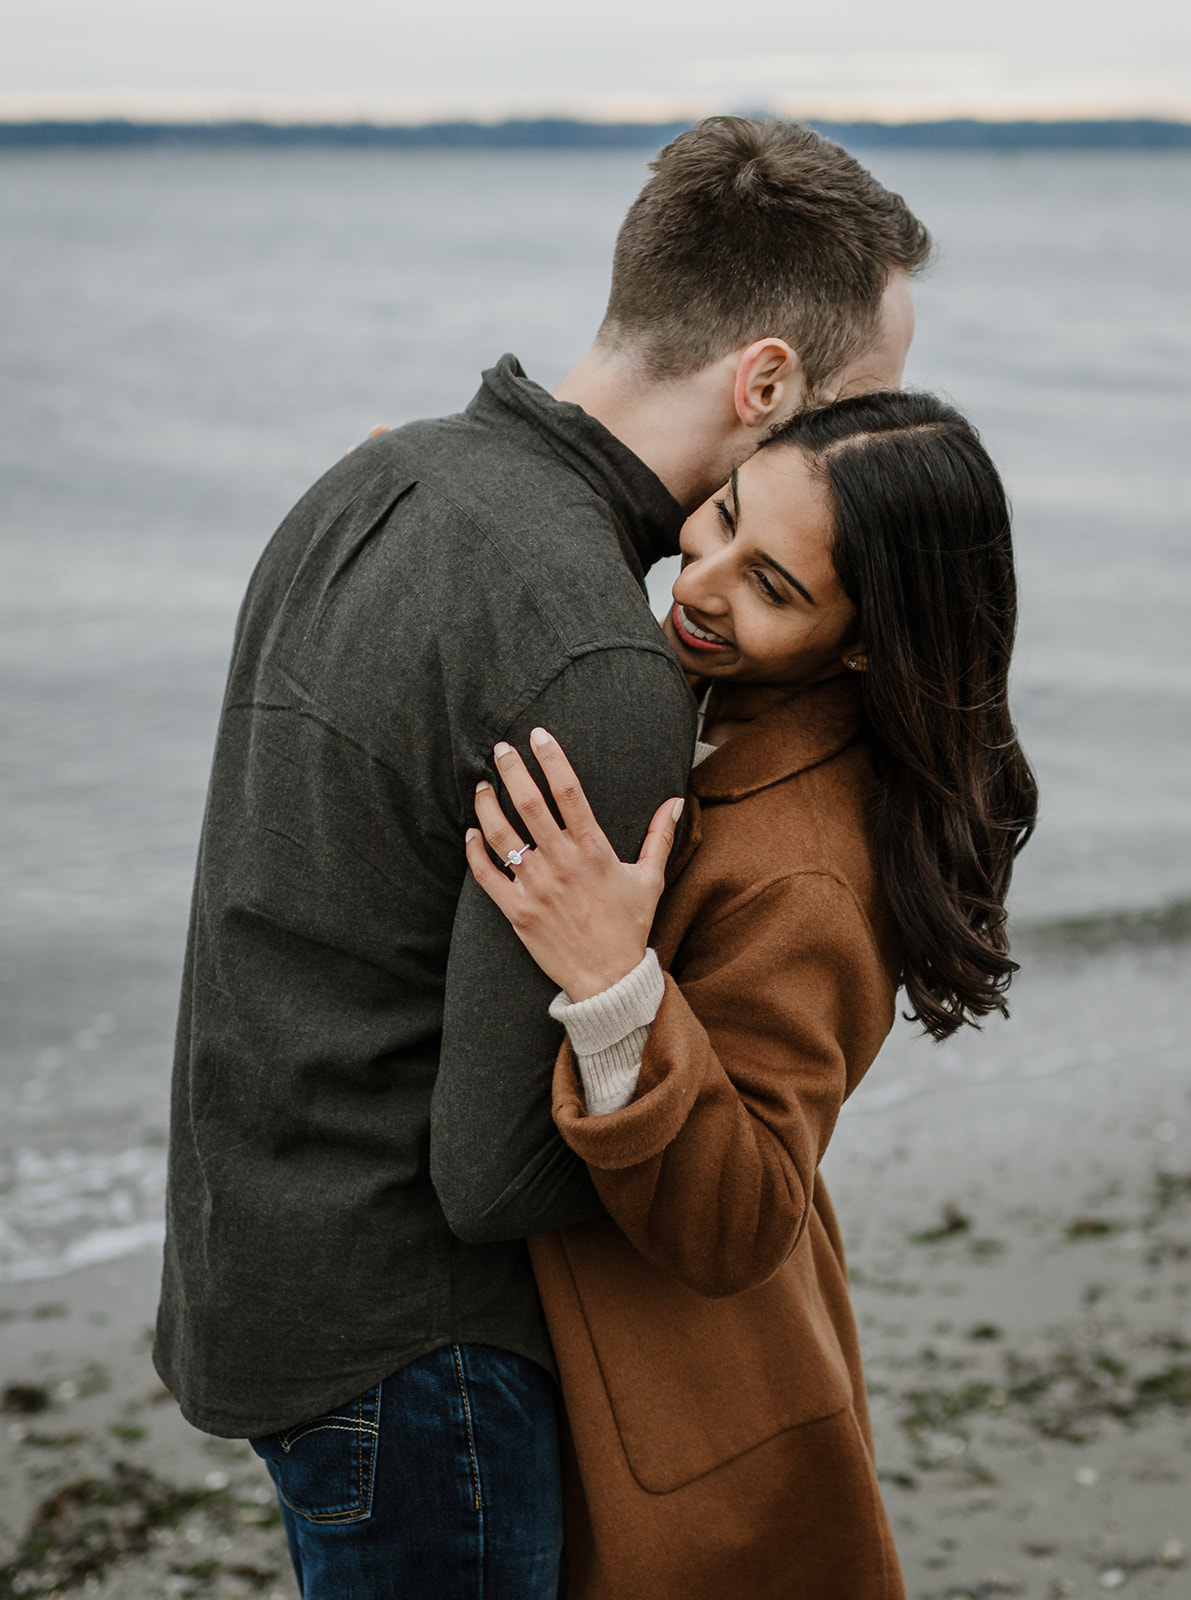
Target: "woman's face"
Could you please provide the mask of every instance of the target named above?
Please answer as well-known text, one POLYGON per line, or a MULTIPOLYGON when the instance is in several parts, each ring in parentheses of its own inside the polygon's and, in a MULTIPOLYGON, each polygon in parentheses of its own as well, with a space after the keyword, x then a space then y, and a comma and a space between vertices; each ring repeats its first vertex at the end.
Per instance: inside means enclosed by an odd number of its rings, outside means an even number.
POLYGON ((825 488, 811 473, 801 449, 778 446, 761 450, 739 469, 725 489, 694 512, 682 529, 683 568, 673 588, 674 605, 662 627, 686 671, 702 677, 760 683, 800 685, 821 681, 844 670, 844 657, 861 659, 864 646, 844 647, 854 623, 855 609, 842 589, 832 563, 833 511, 825 488))

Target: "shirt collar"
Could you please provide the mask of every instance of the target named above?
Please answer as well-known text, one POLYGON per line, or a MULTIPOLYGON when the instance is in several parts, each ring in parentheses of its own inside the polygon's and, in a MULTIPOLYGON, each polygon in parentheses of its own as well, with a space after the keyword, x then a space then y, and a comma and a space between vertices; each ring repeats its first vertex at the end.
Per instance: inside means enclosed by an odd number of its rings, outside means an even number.
POLYGON ((494 367, 484 372, 481 388, 468 406, 469 416, 506 429, 515 418, 514 425, 529 429, 586 482, 611 509, 624 557, 640 582, 656 560, 679 553, 678 538, 685 514, 655 473, 598 421, 576 404, 559 401, 528 377, 515 357, 506 353, 494 367))
POLYGON ((734 801, 829 760, 855 741, 864 726, 860 681, 846 672, 823 683, 806 688, 735 733, 692 772, 691 789, 702 801, 734 801))

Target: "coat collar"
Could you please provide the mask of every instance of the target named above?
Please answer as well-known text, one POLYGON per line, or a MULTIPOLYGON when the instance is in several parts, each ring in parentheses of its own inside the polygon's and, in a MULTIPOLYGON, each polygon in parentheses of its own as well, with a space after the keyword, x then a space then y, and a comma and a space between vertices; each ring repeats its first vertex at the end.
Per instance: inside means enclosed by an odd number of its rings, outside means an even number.
POLYGON ((686 515, 655 473, 610 431, 576 404, 556 400, 549 392, 528 378, 516 358, 506 353, 495 366, 484 373, 482 386, 468 407, 469 414, 487 422, 530 429, 556 455, 583 478, 612 511, 622 552, 639 583, 657 560, 679 553, 678 537, 686 515))
POLYGON ((691 777, 691 790, 702 802, 735 801, 827 761, 856 740, 864 725, 860 681, 847 672, 804 690, 740 730, 695 769, 691 777))

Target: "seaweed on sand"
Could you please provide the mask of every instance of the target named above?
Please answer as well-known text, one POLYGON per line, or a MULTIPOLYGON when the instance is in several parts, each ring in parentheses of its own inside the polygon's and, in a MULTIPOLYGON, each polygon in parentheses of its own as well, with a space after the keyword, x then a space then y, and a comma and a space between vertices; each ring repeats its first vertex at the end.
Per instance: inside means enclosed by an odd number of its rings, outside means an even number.
POLYGON ((227 1500, 226 1495, 207 1489, 179 1488, 159 1480, 149 1472, 123 1463, 115 1463, 106 1477, 86 1477, 60 1487, 37 1508, 26 1536, 11 1563, 0 1569, 0 1600, 59 1593, 82 1586, 89 1577, 100 1578, 120 1559, 147 1551, 157 1530, 173 1524, 193 1510, 227 1500))
POLYGON ((968 1382, 953 1388, 916 1388, 905 1395, 900 1425, 914 1439, 945 1431, 965 1439, 967 1422, 982 1414, 1011 1417, 1041 1436, 1079 1444, 1093 1438, 1098 1423, 1109 1418, 1132 1427, 1161 1408, 1181 1412, 1191 1410, 1191 1362, 1176 1362, 1156 1371, 1138 1372, 1108 1350, 1063 1347, 1044 1362, 1007 1352, 1002 1383, 968 1382))

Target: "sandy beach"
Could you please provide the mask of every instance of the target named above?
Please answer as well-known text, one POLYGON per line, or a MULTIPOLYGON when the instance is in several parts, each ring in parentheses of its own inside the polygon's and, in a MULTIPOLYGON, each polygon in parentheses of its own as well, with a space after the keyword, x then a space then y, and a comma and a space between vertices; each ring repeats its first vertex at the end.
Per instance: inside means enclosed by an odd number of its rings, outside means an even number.
MULTIPOLYGON (((1081 939, 1077 928, 1027 941, 1013 1019, 939 1053, 900 1030, 843 1117, 825 1169, 845 1229, 872 1398, 880 1472, 913 1600, 1090 1597, 1115 1590, 1165 1600, 1191 1595, 1191 1087, 1187 1070, 1191 1000, 1191 946, 1176 928, 1139 922, 1081 939)), ((296 1596, 266 1475, 244 1444, 210 1439, 187 1427, 154 1375, 147 1351, 158 1277, 157 1252, 148 1248, 117 1261, 0 1290, 0 1541, 0 1597, 101 1591, 124 1600, 296 1596)))

